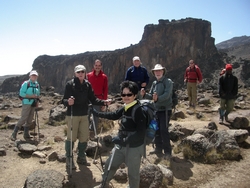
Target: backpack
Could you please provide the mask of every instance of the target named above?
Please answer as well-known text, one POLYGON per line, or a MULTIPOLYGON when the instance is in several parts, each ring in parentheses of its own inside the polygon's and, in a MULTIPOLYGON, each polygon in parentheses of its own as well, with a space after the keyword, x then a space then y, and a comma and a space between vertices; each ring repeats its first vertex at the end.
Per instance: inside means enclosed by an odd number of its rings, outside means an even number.
POLYGON ((151 100, 147 100, 143 99, 144 100, 138 100, 138 104, 136 104, 132 111, 132 118, 134 122, 135 120, 135 111, 140 107, 141 107, 143 112, 147 118, 146 130, 145 139, 145 144, 150 145, 148 144, 153 143, 155 136, 156 131, 159 129, 157 121, 156 112, 156 110, 152 101, 151 100))
POLYGON ((178 95, 176 91, 177 90, 173 88, 172 91, 172 109, 174 109, 175 111, 176 106, 178 103, 178 95))
MULTIPOLYGON (((37 82, 35 87, 34 86, 30 86, 30 81, 28 80, 24 81, 23 82, 21 85, 22 86, 26 81, 27 83, 27 89, 30 87, 34 88, 39 88, 39 84, 37 82)), ((19 95, 18 97, 22 102, 23 98, 24 100, 25 98, 19 95)))
MULTIPOLYGON (((199 66, 195 65, 194 68, 194 72, 196 73, 198 80, 199 78, 199 76, 196 70, 196 68, 199 66)), ((191 72, 191 67, 189 67, 189 72, 191 72)))

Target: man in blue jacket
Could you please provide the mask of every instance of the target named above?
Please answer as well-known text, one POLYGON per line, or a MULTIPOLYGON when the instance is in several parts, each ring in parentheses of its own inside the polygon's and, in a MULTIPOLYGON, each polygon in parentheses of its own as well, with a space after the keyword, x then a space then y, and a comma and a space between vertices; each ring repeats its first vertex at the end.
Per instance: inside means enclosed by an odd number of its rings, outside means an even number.
POLYGON ((142 67, 140 59, 138 56, 134 56, 136 57, 133 57, 133 66, 129 67, 127 71, 126 70, 125 80, 133 81, 133 82, 137 83, 140 92, 141 89, 146 87, 149 81, 149 78, 147 69, 143 66, 142 67))

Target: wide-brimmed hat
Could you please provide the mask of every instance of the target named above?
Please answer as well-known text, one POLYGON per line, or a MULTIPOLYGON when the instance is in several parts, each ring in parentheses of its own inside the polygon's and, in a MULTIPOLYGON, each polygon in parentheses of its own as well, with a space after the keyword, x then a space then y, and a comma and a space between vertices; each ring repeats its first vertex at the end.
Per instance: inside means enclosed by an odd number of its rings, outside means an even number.
POLYGON ((34 75, 38 76, 38 72, 36 70, 32 70, 29 75, 29 76, 34 75))
POLYGON ((84 71, 85 73, 86 69, 85 66, 81 65, 77 65, 74 69, 75 73, 79 71, 84 71))
POLYGON ((154 71, 157 70, 164 70, 163 76, 164 75, 166 74, 166 68, 164 67, 160 64, 156 64, 155 66, 151 71, 154 76, 154 71))

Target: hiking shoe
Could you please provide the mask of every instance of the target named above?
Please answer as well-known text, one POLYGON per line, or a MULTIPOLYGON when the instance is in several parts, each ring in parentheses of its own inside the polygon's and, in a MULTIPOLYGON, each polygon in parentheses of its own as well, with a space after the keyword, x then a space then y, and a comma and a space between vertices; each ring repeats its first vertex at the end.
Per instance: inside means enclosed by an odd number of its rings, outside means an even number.
POLYGON ((162 154, 162 150, 160 149, 155 148, 153 151, 149 152, 149 154, 162 154))
MULTIPOLYGON (((66 158, 66 169, 70 170, 70 158, 66 158)), ((76 170, 76 167, 73 160, 72 161, 72 170, 76 170)))
POLYGON ((94 188, 112 188, 112 186, 110 186, 107 182, 104 187, 102 187, 102 184, 95 186, 94 188))
POLYGON ((31 136, 26 134, 25 135, 24 133, 23 137, 25 140, 29 140, 34 137, 31 136))
POLYGON ((169 153, 163 155, 165 156, 163 157, 165 161, 166 160, 171 160, 172 157, 171 154, 167 154, 169 153))
POLYGON ((223 124, 223 119, 221 117, 219 120, 219 124, 223 124))
POLYGON ((15 141, 17 138, 12 134, 10 138, 12 141, 15 141))
POLYGON ((77 160, 77 163, 80 165, 91 166, 91 164, 87 162, 86 158, 80 158, 78 156, 77 160))
POLYGON ((228 115, 225 114, 225 121, 228 122, 229 122, 228 115))

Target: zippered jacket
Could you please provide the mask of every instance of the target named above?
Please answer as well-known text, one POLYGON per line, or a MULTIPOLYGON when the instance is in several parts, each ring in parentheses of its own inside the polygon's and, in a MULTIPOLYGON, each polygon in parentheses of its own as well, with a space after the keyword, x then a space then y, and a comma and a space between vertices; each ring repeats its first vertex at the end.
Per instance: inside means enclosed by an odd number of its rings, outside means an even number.
POLYGON ((68 107, 67 110, 67 115, 70 116, 71 114, 71 107, 73 108, 72 112, 73 112, 72 116, 79 116, 88 115, 88 106, 90 103, 94 105, 98 105, 102 106, 104 105, 104 101, 100 99, 97 98, 94 94, 91 84, 86 80, 81 84, 79 79, 76 76, 75 78, 67 82, 65 89, 64 96, 62 102, 64 105, 68 107), (72 96, 75 98, 74 103, 74 105, 70 106, 68 104, 68 99, 72 96))
POLYGON ((131 66, 126 72, 125 80, 133 81, 133 82, 137 83, 139 90, 141 89, 141 84, 145 82, 147 85, 149 81, 149 79, 148 72, 146 68, 144 66, 134 67, 136 66, 131 66))
POLYGON ((115 111, 111 112, 99 112, 95 110, 93 111, 94 115, 96 115, 99 117, 108 119, 112 120, 116 120, 120 119, 119 124, 120 122, 119 132, 118 130, 118 135, 120 139, 125 140, 123 144, 120 146, 126 147, 127 144, 130 147, 137 147, 143 145, 146 132, 146 126, 147 120, 142 110, 142 108, 137 108, 135 112, 135 114, 134 121, 132 117, 131 119, 133 108, 139 103, 135 103, 133 106, 129 107, 125 112, 124 107, 124 106, 121 107, 115 111))
POLYGON ((94 71, 88 73, 87 76, 88 81, 90 82, 92 87, 94 91, 95 96, 100 99, 107 100, 108 94, 108 81, 107 76, 102 72, 104 71, 100 71, 98 75, 95 74, 95 70, 92 70, 94 71))
POLYGON ((36 99, 26 98, 25 99, 26 95, 35 95, 40 96, 40 87, 37 81, 33 82, 30 79, 24 82, 23 83, 19 91, 19 95, 23 98, 22 100, 22 104, 26 104, 31 105, 34 101, 36 99))
POLYGON ((219 94, 222 99, 236 99, 238 92, 238 81, 237 77, 231 74, 227 74, 227 73, 220 77, 219 82, 219 94))
POLYGON ((156 80, 153 82, 151 87, 149 93, 146 93, 144 96, 145 99, 150 99, 150 101, 153 97, 154 92, 156 92, 158 96, 158 100, 154 103, 157 110, 158 111, 162 111, 171 110, 172 108, 172 96, 173 84, 172 80, 163 75, 161 79, 158 81, 156 80))

